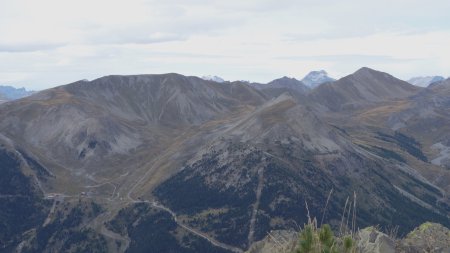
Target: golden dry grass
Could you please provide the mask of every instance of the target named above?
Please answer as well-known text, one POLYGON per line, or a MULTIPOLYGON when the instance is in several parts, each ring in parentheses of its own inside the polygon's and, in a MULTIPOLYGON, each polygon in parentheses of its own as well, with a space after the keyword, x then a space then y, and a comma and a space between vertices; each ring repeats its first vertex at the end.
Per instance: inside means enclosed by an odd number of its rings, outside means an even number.
POLYGON ((357 121, 368 123, 368 125, 378 125, 382 122, 385 122, 385 119, 394 113, 402 111, 410 107, 411 106, 410 101, 406 100, 398 100, 400 101, 395 101, 388 104, 383 104, 379 106, 363 111, 360 113, 355 117, 357 121))

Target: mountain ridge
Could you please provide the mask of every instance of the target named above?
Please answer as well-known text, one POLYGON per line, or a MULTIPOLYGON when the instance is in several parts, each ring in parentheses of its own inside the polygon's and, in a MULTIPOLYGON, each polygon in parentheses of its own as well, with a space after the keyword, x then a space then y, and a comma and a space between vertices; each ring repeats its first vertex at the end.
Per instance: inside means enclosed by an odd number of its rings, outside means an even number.
POLYGON ((379 103, 385 100, 403 98, 413 95, 421 89, 406 82, 396 78, 386 73, 363 67, 353 73, 334 82, 322 84, 311 92, 311 96, 313 99, 318 100, 330 110, 341 110, 345 108, 350 109, 356 109, 360 107, 368 106, 375 103, 379 103))
MULTIPOLYGON (((100 237, 107 241, 94 247, 107 247, 109 251, 121 252, 128 247, 137 248, 159 247, 163 251, 172 247, 189 252, 197 251, 208 244, 207 239, 227 245, 224 249, 247 249, 273 229, 287 229, 307 221, 306 203, 311 214, 320 214, 332 188, 335 193, 329 200, 330 211, 323 218, 333 226, 339 224, 342 208, 349 196, 358 195, 358 225, 400 225, 404 232, 429 219, 447 224, 450 210, 449 188, 450 173, 446 168, 445 147, 450 146, 446 121, 450 122, 448 97, 437 87, 417 88, 386 73, 363 68, 348 76, 325 84, 303 94, 298 88, 303 83, 295 79, 281 78, 259 90, 253 83, 235 82, 222 84, 172 73, 155 75, 107 76, 90 81, 82 81, 42 91, 23 99, 0 105, 0 144, 24 154, 53 176, 39 177, 32 171, 45 196, 62 198, 64 204, 55 204, 56 216, 48 215, 50 227, 36 226, 36 231, 25 244, 33 251, 38 246, 61 252, 63 245, 52 244, 60 231, 84 232, 82 222, 70 227, 65 218, 74 210, 86 224, 91 224, 82 245, 90 245, 100 237), (161 223, 159 233, 166 240, 156 240, 153 233, 141 233, 146 226, 158 227, 161 223), (444 148, 437 151, 431 146, 440 142, 444 148), (439 127, 430 132, 426 125, 431 123, 439 127), (92 205, 100 205, 98 212, 92 212, 92 205), (48 240, 36 241, 48 234, 48 240), (421 107, 424 113, 413 113, 421 107), (440 158, 441 164, 432 163, 440 158), (190 246, 185 241, 196 242, 190 246)), ((69 238, 60 238, 61 243, 71 244, 69 238)))
POLYGON ((441 76, 427 76, 423 77, 414 77, 408 80, 408 82, 414 85, 422 87, 426 87, 434 83, 439 82, 444 80, 445 78, 441 76))

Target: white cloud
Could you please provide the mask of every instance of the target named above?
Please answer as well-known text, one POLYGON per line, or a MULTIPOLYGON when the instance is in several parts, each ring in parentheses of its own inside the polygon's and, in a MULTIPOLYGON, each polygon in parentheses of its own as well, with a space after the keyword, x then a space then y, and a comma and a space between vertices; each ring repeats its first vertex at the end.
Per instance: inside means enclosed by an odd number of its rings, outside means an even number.
POLYGON ((265 82, 283 75, 288 75, 300 78, 312 69, 324 69, 338 77, 352 72, 362 66, 374 67, 391 73, 402 78, 418 75, 438 74, 448 76, 450 52, 450 26, 447 15, 450 2, 441 0, 424 2, 416 0, 380 1, 270 0, 229 1, 213 0, 131 0, 127 1, 111 0, 86 0, 72 1, 50 0, 1 0, 0 5, 0 82, 34 87, 39 89, 86 78, 90 79, 109 74, 127 74, 177 72, 190 75, 216 74, 228 79, 243 79, 265 82))

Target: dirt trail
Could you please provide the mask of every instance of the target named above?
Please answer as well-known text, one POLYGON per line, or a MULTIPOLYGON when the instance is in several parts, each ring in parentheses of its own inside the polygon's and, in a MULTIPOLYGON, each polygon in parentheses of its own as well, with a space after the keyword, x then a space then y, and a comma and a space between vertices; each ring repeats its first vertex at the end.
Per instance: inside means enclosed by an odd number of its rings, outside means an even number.
POLYGON ((116 252, 121 253, 125 252, 128 247, 129 247, 130 239, 127 237, 121 235, 110 230, 105 226, 105 222, 111 217, 108 216, 111 216, 111 212, 107 212, 102 214, 97 217, 92 221, 90 226, 101 233, 104 236, 120 242, 120 246, 117 248, 116 242, 112 243, 108 243, 108 247, 111 252, 116 252))
POLYGON ((153 207, 164 211, 169 213, 172 217, 175 222, 181 227, 190 232, 206 240, 215 246, 219 247, 226 250, 238 253, 243 253, 243 250, 239 248, 220 242, 211 237, 205 233, 198 231, 197 230, 186 225, 179 221, 176 214, 172 210, 165 206, 161 204, 154 201, 153 202, 149 201, 137 201, 135 200, 132 202, 137 203, 148 203, 153 207))
POLYGON ((47 226, 50 222, 53 214, 55 211, 57 201, 56 197, 53 202, 52 206, 47 217, 44 222, 42 226, 43 227, 47 226))

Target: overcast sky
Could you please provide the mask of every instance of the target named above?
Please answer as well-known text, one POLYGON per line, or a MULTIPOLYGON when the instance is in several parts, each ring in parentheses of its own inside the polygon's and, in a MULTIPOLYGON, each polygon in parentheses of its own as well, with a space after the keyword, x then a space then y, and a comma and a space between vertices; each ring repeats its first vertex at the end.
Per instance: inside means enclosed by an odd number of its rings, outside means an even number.
POLYGON ((108 74, 142 74, 176 72, 187 75, 218 75, 227 80, 247 80, 265 82, 283 76, 301 78, 310 71, 324 69, 333 77, 341 77, 365 66, 388 72, 402 79, 425 75, 450 75, 450 0, 427 0, 344 0, 336 1, 314 0, 151 0, 0 0, 0 84, 7 84, 34 89, 43 89, 83 79, 91 80, 108 74))

